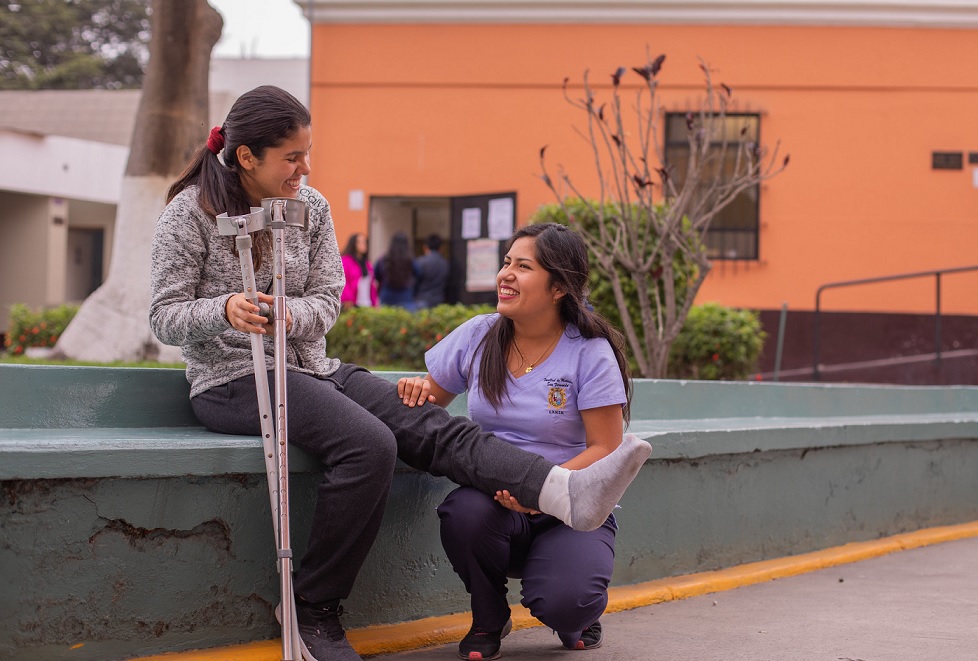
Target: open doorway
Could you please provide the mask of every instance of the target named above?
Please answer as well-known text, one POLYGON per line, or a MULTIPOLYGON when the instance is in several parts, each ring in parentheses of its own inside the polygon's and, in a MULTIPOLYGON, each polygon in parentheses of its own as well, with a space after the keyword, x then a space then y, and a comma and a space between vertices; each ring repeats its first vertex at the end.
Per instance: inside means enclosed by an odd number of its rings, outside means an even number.
POLYGON ((100 228, 81 228, 69 227, 67 237, 67 256, 65 297, 67 301, 78 302, 82 301, 95 291, 103 282, 103 258, 104 230, 100 228))
POLYGON ((446 302, 469 304, 487 303, 494 304, 496 300, 494 277, 502 262, 506 242, 512 234, 516 215, 516 194, 512 192, 479 195, 444 197, 375 196, 370 198, 369 215, 369 259, 374 263, 385 254, 395 232, 404 232, 409 238, 416 256, 420 256, 426 239, 434 233, 444 239, 440 251, 450 264, 449 278, 446 290, 446 302))

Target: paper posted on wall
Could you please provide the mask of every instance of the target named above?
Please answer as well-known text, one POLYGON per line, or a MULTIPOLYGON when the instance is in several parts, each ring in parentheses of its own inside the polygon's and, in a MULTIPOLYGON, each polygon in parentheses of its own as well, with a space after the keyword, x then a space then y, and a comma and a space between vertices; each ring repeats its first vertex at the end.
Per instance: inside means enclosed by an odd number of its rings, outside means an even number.
POLYGON ((496 276, 500 267, 499 260, 499 241, 488 239, 477 239, 466 242, 467 253, 466 284, 466 291, 473 292, 494 291, 496 287, 496 276))

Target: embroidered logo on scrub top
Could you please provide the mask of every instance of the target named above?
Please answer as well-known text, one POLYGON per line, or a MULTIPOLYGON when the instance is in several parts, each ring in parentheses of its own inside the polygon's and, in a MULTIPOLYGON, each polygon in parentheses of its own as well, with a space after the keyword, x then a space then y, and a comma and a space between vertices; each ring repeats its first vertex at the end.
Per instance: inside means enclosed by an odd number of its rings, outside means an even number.
POLYGON ((552 387, 549 389, 548 402, 548 408, 552 411, 560 411, 567 405, 567 399, 566 388, 560 387, 552 387))
MULTIPOLYGON (((565 378, 557 377, 549 377, 544 380, 548 391, 547 401, 548 403, 548 414, 556 416, 562 416, 566 415, 565 407, 568 405, 569 398, 568 391, 573 387, 573 383, 565 378)), ((556 422, 559 418, 550 418, 556 422)))

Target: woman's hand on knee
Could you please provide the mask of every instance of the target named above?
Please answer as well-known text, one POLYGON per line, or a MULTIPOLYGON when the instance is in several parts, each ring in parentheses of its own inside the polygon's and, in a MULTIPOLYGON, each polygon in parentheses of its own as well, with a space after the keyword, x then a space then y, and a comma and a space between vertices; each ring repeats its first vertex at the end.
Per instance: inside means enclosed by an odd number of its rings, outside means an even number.
POLYGON ((435 397, 431 394, 431 385, 429 381, 422 377, 405 377, 398 380, 397 385, 398 396, 402 399, 403 404, 409 407, 419 406, 423 406, 425 402, 435 402, 435 397))
POLYGON ((517 499, 507 490, 503 490, 501 491, 497 491, 494 497, 495 501, 506 508, 520 513, 533 515, 541 513, 538 510, 534 510, 520 505, 517 499))

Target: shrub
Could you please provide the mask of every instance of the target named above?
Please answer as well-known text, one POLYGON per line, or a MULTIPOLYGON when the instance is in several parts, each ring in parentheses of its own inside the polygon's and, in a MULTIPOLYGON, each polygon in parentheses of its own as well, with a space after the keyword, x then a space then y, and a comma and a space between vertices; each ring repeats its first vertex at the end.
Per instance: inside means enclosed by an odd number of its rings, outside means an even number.
POLYGON ((328 355, 363 366, 411 371, 425 371, 424 352, 465 321, 476 315, 496 311, 493 306, 440 305, 412 313, 401 307, 355 308, 343 311, 336 323, 326 336, 328 355))
MULTIPOLYGON (((734 380, 748 378, 756 369, 764 339, 759 319, 754 312, 727 308, 715 303, 691 307, 682 329, 671 347, 666 377, 706 380, 734 380)), ((589 299, 596 310, 618 328, 622 328, 621 316, 608 281, 598 273, 593 254, 589 253, 590 268, 589 287, 589 299)), ((567 199, 567 212, 579 218, 584 231, 597 232, 597 219, 593 213, 594 201, 586 203, 579 199, 567 199)), ((547 204, 540 207, 531 217, 530 223, 551 222, 569 225, 567 215, 559 204, 547 204)), ((677 291, 685 290, 686 281, 695 278, 695 263, 683 261, 677 256, 674 266, 677 291)), ((633 322, 642 323, 633 280, 624 277, 622 285, 633 322)), ((634 377, 639 376, 631 348, 627 346, 626 351, 634 377)), ((614 207, 608 202, 605 213, 613 213, 614 207)))
MULTIPOLYGON (((583 233, 595 234, 599 232, 599 220, 594 210, 600 205, 596 200, 585 201, 579 198, 570 198, 565 201, 566 211, 558 204, 542 204, 529 219, 530 223, 554 222, 571 227, 575 227, 569 222, 568 214, 576 219, 583 233)), ((611 282, 600 271, 593 252, 589 248, 588 255, 590 268, 589 281, 589 299, 596 311, 619 329, 623 329, 622 314, 616 303, 611 282)), ((640 338, 643 337, 641 312, 635 282, 622 266, 617 267, 628 314, 640 338)), ((675 292, 686 292, 688 282, 696 278, 697 267, 693 261, 678 254, 673 263, 675 292)), ((664 298, 665 290, 660 276, 655 274, 662 268, 656 268, 646 276, 644 285, 649 292, 658 289, 660 300, 664 298)), ((633 348, 629 345, 626 349, 634 376, 639 376, 633 348)), ((612 202, 605 202, 604 214, 609 217, 619 213, 612 202)), ((656 329, 645 329, 645 333, 657 334, 656 329)), ((636 207, 632 213, 640 216, 641 210, 636 207)), ((648 246, 649 253, 655 246, 648 246)), ((676 305, 683 304, 680 299, 676 305)))
POLYGON ((40 347, 49 348, 53 347, 64 330, 77 312, 79 306, 71 305, 64 305, 44 310, 33 310, 22 304, 15 304, 10 307, 10 323, 4 343, 7 351, 14 356, 23 355, 28 347, 40 347))
POLYGON ((671 378, 682 378, 706 380, 740 380, 748 378, 756 369, 766 334, 762 331, 759 317, 755 312, 728 308, 715 303, 692 307, 683 329, 672 346, 669 363, 669 374, 671 378))
MULTIPOLYGON (((327 335, 327 351, 329 355, 374 369, 392 369, 425 372, 424 352, 465 321, 476 315, 494 312, 494 306, 442 305, 414 313, 398 307, 356 308, 342 312, 335 326, 327 335)), ((668 377, 707 380, 727 380, 746 379, 755 371, 764 339, 758 316, 754 312, 732 309, 712 303, 692 308, 686 324, 672 348, 668 377)))

